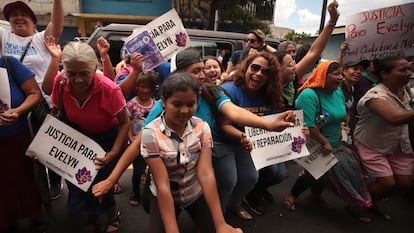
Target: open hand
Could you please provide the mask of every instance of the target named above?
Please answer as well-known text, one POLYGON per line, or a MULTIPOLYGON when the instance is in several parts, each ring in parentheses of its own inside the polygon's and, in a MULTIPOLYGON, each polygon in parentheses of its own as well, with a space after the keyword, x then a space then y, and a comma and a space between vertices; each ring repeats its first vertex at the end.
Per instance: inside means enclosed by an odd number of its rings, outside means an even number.
POLYGON ((44 42, 45 47, 47 48, 52 57, 60 60, 62 52, 60 45, 56 43, 56 40, 54 36, 53 36, 50 35, 45 37, 44 42))

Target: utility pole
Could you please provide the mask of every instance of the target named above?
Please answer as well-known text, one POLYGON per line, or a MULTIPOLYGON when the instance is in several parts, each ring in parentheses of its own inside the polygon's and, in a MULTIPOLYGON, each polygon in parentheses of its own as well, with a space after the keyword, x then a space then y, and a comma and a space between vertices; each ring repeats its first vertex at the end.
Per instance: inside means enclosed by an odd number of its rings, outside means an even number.
POLYGON ((325 23, 326 12, 327 4, 327 0, 323 0, 322 7, 321 17, 319 30, 318 34, 320 34, 322 31, 324 27, 325 23))

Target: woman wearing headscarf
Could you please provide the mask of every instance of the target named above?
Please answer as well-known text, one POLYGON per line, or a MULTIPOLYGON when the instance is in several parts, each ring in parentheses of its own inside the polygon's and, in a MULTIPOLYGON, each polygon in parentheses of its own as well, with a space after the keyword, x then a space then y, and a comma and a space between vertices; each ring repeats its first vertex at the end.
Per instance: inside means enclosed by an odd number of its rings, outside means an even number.
POLYGON ((366 208, 371 206, 371 198, 363 181, 359 166, 353 155, 352 151, 340 143, 341 137, 341 123, 345 120, 346 114, 345 98, 342 91, 339 87, 343 79, 342 73, 343 71, 340 64, 332 61, 325 61, 317 66, 317 67, 310 77, 298 91, 299 95, 296 101, 296 107, 303 110, 304 114, 304 120, 310 131, 310 137, 322 145, 324 155, 333 153, 338 160, 338 162, 327 174, 316 181, 306 170, 304 175, 299 177, 292 189, 291 193, 286 196, 284 203, 287 208, 294 210, 294 203, 297 197, 310 186, 312 186, 311 193, 309 199, 326 207, 330 205, 323 199, 320 196, 324 186, 324 179, 329 177, 339 195, 346 202, 346 208, 362 222, 370 222, 370 218, 365 215, 366 208))

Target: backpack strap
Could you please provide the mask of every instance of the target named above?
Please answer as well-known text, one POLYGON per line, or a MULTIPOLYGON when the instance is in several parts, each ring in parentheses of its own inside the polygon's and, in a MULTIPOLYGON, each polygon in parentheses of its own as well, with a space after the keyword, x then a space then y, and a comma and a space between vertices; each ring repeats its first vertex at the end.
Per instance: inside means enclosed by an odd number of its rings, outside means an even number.
POLYGON ((13 66, 11 62, 10 63, 10 58, 9 56, 5 56, 5 60, 7 71, 11 76, 14 81, 21 92, 22 93, 24 94, 23 90, 21 89, 20 85, 17 80, 16 74, 13 66))

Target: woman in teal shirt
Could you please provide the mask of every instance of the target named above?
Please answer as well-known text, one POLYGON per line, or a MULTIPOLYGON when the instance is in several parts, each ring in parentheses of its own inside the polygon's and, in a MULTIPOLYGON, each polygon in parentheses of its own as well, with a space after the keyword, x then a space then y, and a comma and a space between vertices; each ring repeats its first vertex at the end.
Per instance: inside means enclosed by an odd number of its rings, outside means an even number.
POLYGON ((284 203, 286 208, 293 210, 295 209, 295 200, 301 193, 311 186, 311 192, 309 199, 318 203, 325 207, 330 208, 329 204, 323 199, 320 196, 324 186, 324 179, 329 178, 338 194, 345 202, 348 210, 362 222, 370 222, 370 218, 363 213, 371 206, 371 198, 363 181, 358 163, 352 156, 352 151, 340 144, 341 136, 341 123, 345 120, 346 114, 345 98, 342 91, 339 87, 343 79, 342 72, 342 68, 339 63, 331 61, 327 61, 318 65, 318 66, 309 78, 298 91, 299 95, 296 101, 296 105, 297 109, 303 109, 304 117, 304 121, 309 129, 311 138, 322 144, 323 148, 324 154, 328 154, 333 153, 339 162, 322 178, 316 180, 307 172, 302 176, 299 177, 291 191, 285 198, 284 203))

